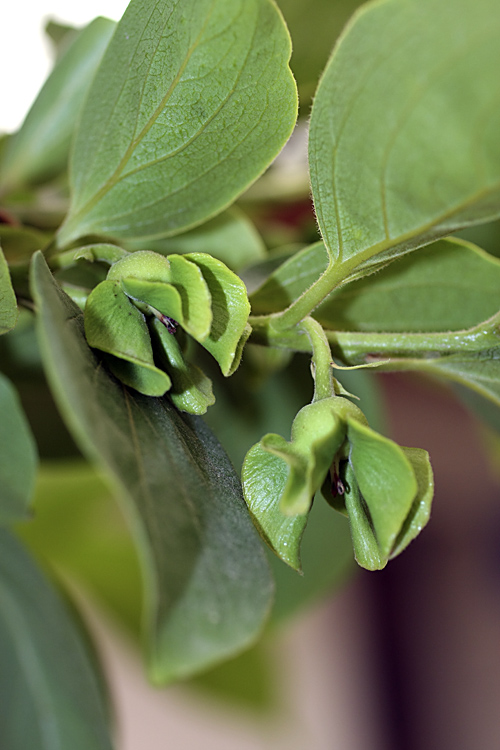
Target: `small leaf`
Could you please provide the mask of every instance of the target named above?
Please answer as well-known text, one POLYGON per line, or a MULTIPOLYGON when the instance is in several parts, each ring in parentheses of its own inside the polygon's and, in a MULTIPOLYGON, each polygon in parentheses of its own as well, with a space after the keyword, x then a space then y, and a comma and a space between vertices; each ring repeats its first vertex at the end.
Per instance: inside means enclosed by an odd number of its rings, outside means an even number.
POLYGON ((0 531, 0 662, 2 666, 0 673, 0 743, 3 748, 11 750, 70 748, 74 750, 111 750, 112 745, 106 717, 107 710, 101 690, 100 677, 95 670, 95 655, 89 653, 87 644, 61 601, 34 563, 14 537, 4 531, 0 531))
POLYGON ((3 188, 9 189, 50 179, 66 168, 71 140, 83 99, 116 25, 113 21, 100 17, 88 25, 78 36, 58 62, 44 85, 27 116, 19 132, 10 139, 0 166, 0 182, 3 188))
POLYGON ((500 261, 471 244, 460 240, 446 239, 434 243, 414 254, 400 259, 370 277, 352 282, 334 291, 314 312, 314 317, 325 326, 337 330, 410 332, 459 330, 471 327, 487 319, 498 311, 500 304, 498 291, 500 287, 500 261))
POLYGON ((348 515, 353 547, 356 560, 361 567, 372 571, 383 569, 387 563, 387 557, 382 554, 374 530, 369 510, 359 488, 355 474, 350 463, 346 470, 346 477, 347 487, 345 495, 345 502, 348 515))
POLYGON ((199 224, 223 210, 266 169, 285 143, 295 124, 297 105, 295 85, 289 68, 290 38, 276 6, 268 0, 186 0, 180 4, 167 0, 131 1, 108 48, 89 92, 75 139, 70 171, 72 194, 69 216, 58 234, 62 246, 81 236, 90 234, 133 239, 172 235, 199 224))
POLYGON ((500 151, 498 147, 500 78, 495 74, 500 65, 500 14, 497 0, 457 0, 451 3, 428 0, 368 2, 347 26, 337 44, 317 90, 311 117, 309 154, 312 190, 320 231, 333 259, 349 275, 354 268, 373 269, 378 265, 465 226, 494 218, 500 214, 500 151))
POLYGON ((167 374, 155 366, 148 328, 143 315, 130 301, 120 287, 120 282, 107 280, 100 283, 89 295, 85 308, 85 334, 89 345, 118 358, 125 362, 115 362, 108 360, 110 367, 122 381, 145 395, 156 396, 162 395, 170 388, 171 382, 167 374))
POLYGON ((16 392, 8 380, 0 372, 0 524, 10 523, 25 518, 28 514, 34 488, 37 466, 37 452, 34 440, 16 392))
POLYGON ((418 491, 418 485, 412 465, 402 449, 394 442, 382 436, 356 420, 348 418, 347 436, 350 443, 349 462, 353 469, 357 485, 369 511, 373 524, 373 528, 383 557, 388 557, 396 539, 411 508, 418 491))
POLYGON ((233 373, 241 357, 241 350, 250 333, 247 324, 250 308, 245 286, 239 277, 231 271, 221 262, 211 256, 199 253, 193 253, 184 256, 189 260, 194 263, 200 268, 210 293, 212 302, 212 312, 213 318, 209 337, 201 341, 203 347, 209 351, 219 364, 223 374, 227 376, 233 373))
POLYGON ((243 466, 242 479, 245 498, 255 523, 265 541, 280 559, 295 570, 301 570, 300 553, 300 543, 308 518, 307 514, 293 515, 285 515, 280 508, 280 501, 287 482, 289 471, 286 462, 262 447, 261 443, 257 443, 248 451, 243 466))
POLYGON ((186 361, 180 348, 176 335, 169 333, 163 324, 155 318, 150 325, 153 335, 160 344, 165 361, 163 366, 168 372, 172 382, 172 387, 169 392, 169 397, 177 408, 191 414, 205 414, 209 406, 213 405, 215 400, 210 379, 196 366, 186 361))
POLYGON ((0 248, 0 335, 1 335, 12 329, 16 324, 18 315, 17 300, 12 285, 8 266, 4 257, 1 247, 0 248))
POLYGON ((35 255, 32 268, 32 285, 38 311, 40 342, 49 380, 61 411, 84 452, 108 472, 118 487, 140 551, 146 585, 146 638, 150 674, 155 682, 166 682, 188 676, 245 648, 256 638, 269 611, 272 584, 261 545, 246 511, 237 477, 221 447, 200 418, 180 414, 166 398, 156 399, 132 393, 108 375, 86 343, 81 312, 54 282, 41 254, 35 255))
POLYGON ((265 248, 264 243, 255 226, 245 214, 237 206, 232 206, 227 210, 206 222, 184 233, 170 237, 157 240, 146 240, 126 241, 125 246, 131 250, 152 250, 167 255, 174 253, 183 254, 187 253, 200 252, 209 254, 225 263, 231 269, 237 271, 253 263, 257 262, 265 257, 265 248))
POLYGON ((398 535, 394 546, 391 552, 391 558, 400 554, 419 533, 429 521, 434 490, 433 474, 428 453, 421 449, 403 447, 403 451, 412 465, 417 480, 418 490, 408 515, 398 535))

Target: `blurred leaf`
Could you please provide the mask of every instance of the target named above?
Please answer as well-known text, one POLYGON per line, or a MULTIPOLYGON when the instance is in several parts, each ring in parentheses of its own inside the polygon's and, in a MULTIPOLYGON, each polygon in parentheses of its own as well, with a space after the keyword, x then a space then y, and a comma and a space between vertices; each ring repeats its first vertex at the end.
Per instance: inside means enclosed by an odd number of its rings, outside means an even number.
POLYGON ((11 264, 21 263, 27 261, 35 251, 44 248, 48 242, 49 236, 33 228, 12 226, 0 224, 0 241, 6 260, 11 264))
POLYGON ((12 285, 9 269, 1 248, 0 246, 0 335, 1 335, 12 329, 16 324, 18 315, 17 300, 12 285))
POLYGON ((145 240, 129 241, 124 244, 129 250, 152 250, 167 255, 174 253, 180 254, 201 252, 209 254, 225 263, 230 268, 236 271, 260 260, 265 257, 265 249, 263 241, 252 222, 238 207, 232 207, 201 225, 187 232, 172 237, 156 240, 145 240))
POLYGON ((58 236, 62 246, 83 235, 94 233, 119 238, 159 237, 177 233, 205 221, 224 209, 266 168, 285 143, 295 124, 297 105, 295 85, 288 66, 290 39, 276 7, 268 0, 190 0, 174 5, 168 0, 131 1, 99 69, 86 102, 75 141, 71 165, 72 198, 68 217, 58 236))
POLYGON ((458 233, 459 237, 476 245, 482 248, 489 253, 494 255, 500 258, 500 220, 494 221, 483 224, 470 226, 462 230, 458 233))
POLYGON ((11 523, 27 516, 31 502, 35 481, 37 466, 37 453, 36 446, 16 392, 10 382, 0 372, 0 524, 11 523))
POLYGON ((18 542, 5 531, 0 531, 0 690, 2 697, 0 704, 0 744, 7 750, 71 748, 75 750, 110 750, 112 746, 106 719, 106 709, 100 690, 99 679, 95 673, 91 658, 77 629, 56 594, 18 542))
POLYGON ((33 520, 18 525, 17 530, 23 540, 37 556, 46 560, 66 577, 75 580, 89 592, 95 600, 139 641, 143 590, 137 553, 124 517, 110 489, 96 469, 81 460, 42 462, 38 476, 35 494, 33 520))
POLYGON ((457 383, 453 385, 453 391, 464 404, 478 417, 496 432, 500 433, 500 404, 496 405, 486 398, 482 396, 477 392, 457 383))
POLYGON ((112 20, 98 17, 81 32, 56 65, 39 94, 18 133, 9 141, 0 166, 0 185, 4 190, 48 180, 65 169, 67 162, 71 140, 81 105, 92 78, 116 25, 112 20))
POLYGON ((53 19, 51 19, 46 23, 44 31, 52 43, 58 58, 66 49, 69 43, 77 36, 80 31, 80 29, 60 22, 53 19))
POLYGON ((474 326, 495 314, 500 306, 500 261, 472 245, 463 241, 446 239, 436 242, 414 254, 403 258, 383 269, 375 275, 355 281, 336 290, 314 311, 314 316, 326 327, 338 330, 423 332, 460 330, 474 326))
POLYGON ((225 454, 200 418, 181 416, 166 399, 155 399, 133 394, 109 376, 84 340, 82 313, 53 281, 41 254, 36 254, 33 265, 33 291, 39 314, 39 333, 48 375, 61 410, 86 453, 108 471, 121 491, 141 553, 147 590, 147 640, 151 678, 159 683, 190 675, 244 648, 255 639, 268 612, 272 590, 271 581, 260 544, 243 504, 239 483, 225 454))
POLYGON ((317 91, 311 117, 310 140, 311 182, 317 217, 324 240, 334 260, 339 274, 349 275, 357 267, 367 270, 464 226, 494 218, 500 214, 500 151, 498 147, 500 79, 496 72, 500 64, 500 7, 495 0, 457 0, 452 3, 441 0, 387 0, 366 5, 355 17, 341 36, 317 91))

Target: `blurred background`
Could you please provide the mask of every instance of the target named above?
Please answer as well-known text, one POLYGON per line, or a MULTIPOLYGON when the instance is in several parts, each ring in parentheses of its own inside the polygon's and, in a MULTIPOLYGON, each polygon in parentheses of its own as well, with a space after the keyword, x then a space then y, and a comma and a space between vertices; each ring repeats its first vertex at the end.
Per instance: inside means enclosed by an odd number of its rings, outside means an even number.
MULTIPOLYGON (((207 750, 397 750, 488 750, 500 746, 500 443, 500 418, 493 408, 474 403, 491 424, 488 428, 467 410, 460 395, 436 383, 409 375, 360 376, 351 387, 362 391, 362 404, 372 423, 400 443, 429 449, 435 473, 436 491, 432 521, 415 543, 381 573, 360 572, 352 563, 347 528, 326 509, 308 531, 303 580, 273 561, 278 583, 278 598, 274 621, 260 643, 246 654, 187 684, 159 691, 147 685, 135 645, 140 587, 137 565, 124 524, 102 479, 75 456, 74 449, 46 413, 35 412, 40 400, 30 384, 22 395, 36 432, 49 445, 37 492, 38 527, 20 532, 39 557, 46 560, 69 583, 95 634, 110 686, 118 733, 117 750, 193 750, 202 746, 207 750), (124 590, 119 590, 113 572, 128 569, 124 590)), ((118 19, 128 3, 123 0, 88 0, 84 3, 18 1, 0 5, 0 60, 3 71, 0 131, 16 130, 50 69, 52 49, 42 29, 49 18, 64 24, 82 26, 98 14, 118 19)), ((317 79, 339 31, 359 3, 349 0, 278 0, 294 39, 293 69, 299 84, 302 117, 307 117, 317 79)), ((257 392, 260 403, 273 404, 272 429, 285 433, 297 408, 308 400, 301 382, 285 403, 276 396, 284 391, 278 372, 257 392)), ((498 255, 500 230, 496 224, 469 231, 467 237, 498 255)), ((273 207, 274 231, 282 242, 291 216, 273 207)), ((294 217, 303 211, 310 218, 306 195, 293 204, 294 217)), ((233 445, 235 465, 242 459, 233 445)), ((245 435, 247 448, 253 436, 245 435)))

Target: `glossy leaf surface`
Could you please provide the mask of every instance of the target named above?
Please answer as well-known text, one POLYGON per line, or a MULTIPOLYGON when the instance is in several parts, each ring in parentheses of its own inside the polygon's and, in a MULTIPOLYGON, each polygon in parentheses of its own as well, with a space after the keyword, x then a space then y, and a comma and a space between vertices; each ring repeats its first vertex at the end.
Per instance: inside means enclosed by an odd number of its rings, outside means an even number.
POLYGON ((111 750, 112 746, 100 681, 86 643, 62 602, 18 541, 3 529, 0 533, 0 660, 2 667, 0 674, 0 742, 2 747, 11 750, 70 748, 74 750, 111 750))
POLYGON ((86 92, 116 25, 113 21, 101 17, 96 19, 83 30, 59 60, 35 101, 18 133, 10 140, 0 166, 0 185, 8 187, 29 184, 53 177, 64 169, 67 163, 71 140, 82 103, 86 92))
POLYGON ((158 237, 177 233, 206 220, 223 210, 266 168, 285 143, 295 124, 297 105, 295 85, 288 66, 290 39, 276 7, 268 0, 143 0, 133 0, 126 10, 91 87, 76 136, 71 164, 72 196, 69 215, 59 234, 60 246, 90 232, 120 238, 158 237))
POLYGON ((8 266, 0 246, 0 335, 5 333, 14 327, 17 321, 18 314, 17 301, 12 285, 8 266))
POLYGON ((0 524, 11 523, 26 517, 28 513, 34 488, 37 465, 37 450, 31 431, 15 389, 8 380, 0 372, 0 524))
POLYGON ((189 675, 246 647, 258 634, 269 609, 272 585, 261 545, 246 511, 237 477, 221 447, 200 419, 180 415, 167 399, 155 399, 133 394, 108 375, 85 342, 81 312, 54 283, 41 255, 35 256, 32 272, 33 288, 39 312, 39 334, 47 370, 59 406, 84 452, 106 469, 120 489, 140 549, 147 589, 147 648, 151 678, 160 683, 189 675))
POLYGON ((425 244, 466 225, 492 218, 500 213, 500 150, 498 146, 500 80, 496 73, 500 64, 500 12, 497 0, 460 0, 450 3, 445 0, 387 0, 367 5, 357 13, 341 36, 320 83, 312 112, 310 135, 310 161, 313 196, 321 232, 335 262, 346 262, 346 275, 359 264, 366 268, 425 244))

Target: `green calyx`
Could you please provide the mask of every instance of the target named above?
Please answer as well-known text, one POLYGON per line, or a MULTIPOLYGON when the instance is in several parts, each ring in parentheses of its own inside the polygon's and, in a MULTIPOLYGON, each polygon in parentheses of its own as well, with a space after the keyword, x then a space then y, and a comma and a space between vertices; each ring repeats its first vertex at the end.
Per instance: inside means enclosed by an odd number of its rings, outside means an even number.
POLYGON ((84 310, 85 333, 89 345, 104 352, 106 361, 113 374, 125 384, 147 396, 160 396, 168 392, 178 409, 195 414, 203 414, 214 401, 210 380, 194 365, 186 361, 183 342, 186 332, 213 355, 225 376, 232 374, 239 364, 243 347, 250 331, 248 324, 249 304, 243 282, 220 261, 201 253, 165 256, 149 251, 140 251, 130 254, 120 250, 110 251, 110 246, 93 246, 77 256, 87 261, 103 261, 111 264, 105 280, 97 284, 88 296, 84 310))

